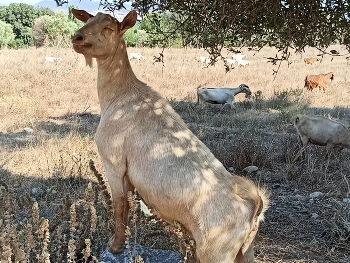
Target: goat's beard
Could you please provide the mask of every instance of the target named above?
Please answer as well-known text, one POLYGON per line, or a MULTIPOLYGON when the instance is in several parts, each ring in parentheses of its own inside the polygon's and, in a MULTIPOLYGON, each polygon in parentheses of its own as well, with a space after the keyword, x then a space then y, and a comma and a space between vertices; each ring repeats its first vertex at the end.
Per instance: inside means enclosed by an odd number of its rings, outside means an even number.
POLYGON ((92 62, 92 56, 90 55, 83 54, 85 58, 86 64, 88 66, 91 68, 92 68, 92 64, 93 60, 92 62))

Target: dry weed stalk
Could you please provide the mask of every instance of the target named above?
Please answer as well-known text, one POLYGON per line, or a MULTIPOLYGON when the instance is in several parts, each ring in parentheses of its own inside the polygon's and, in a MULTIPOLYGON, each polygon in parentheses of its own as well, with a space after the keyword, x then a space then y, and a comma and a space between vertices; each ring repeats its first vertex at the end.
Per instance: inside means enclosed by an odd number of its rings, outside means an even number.
POLYGON ((180 250, 180 252, 184 257, 185 262, 196 262, 195 257, 195 249, 196 251, 195 241, 186 234, 186 230, 183 227, 179 222, 174 222, 174 226, 167 225, 166 228, 165 226, 166 231, 173 233, 177 236, 179 244, 180 250))
POLYGON ((99 173, 95 167, 94 163, 91 159, 89 162, 90 171, 91 170, 97 179, 102 191, 101 191, 106 203, 108 212, 113 215, 113 211, 112 200, 110 193, 108 192, 106 182, 105 182, 101 173, 99 173))
POLYGON ((70 239, 68 243, 68 262, 70 262, 75 263, 76 261, 76 238, 75 234, 76 230, 77 223, 76 219, 77 219, 76 215, 75 204, 72 204, 70 208, 70 239))

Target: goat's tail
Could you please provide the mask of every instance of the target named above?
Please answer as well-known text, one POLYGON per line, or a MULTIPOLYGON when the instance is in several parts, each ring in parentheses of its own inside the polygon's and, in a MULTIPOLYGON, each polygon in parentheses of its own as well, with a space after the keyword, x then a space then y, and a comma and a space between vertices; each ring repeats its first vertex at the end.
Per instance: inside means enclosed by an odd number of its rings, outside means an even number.
POLYGON ((256 211, 256 215, 254 215, 258 218, 258 222, 263 221, 265 212, 269 207, 270 205, 270 195, 271 195, 267 188, 268 187, 264 187, 258 186, 258 195, 260 196, 260 200, 256 211))
POLYGON ((234 176, 234 185, 233 189, 235 193, 243 199, 252 201, 254 204, 254 212, 253 217, 256 218, 257 222, 264 220, 264 212, 269 208, 270 202, 269 200, 270 194, 267 187, 256 186, 252 181, 246 178, 241 177, 237 176, 234 176))
POLYGON ((201 83, 197 88, 197 104, 199 104, 199 96, 198 92, 201 87, 203 87, 203 86, 201 83))
POLYGON ((295 127, 297 126, 299 122, 301 117, 303 116, 299 114, 295 117, 294 122, 295 123, 293 123, 295 127))

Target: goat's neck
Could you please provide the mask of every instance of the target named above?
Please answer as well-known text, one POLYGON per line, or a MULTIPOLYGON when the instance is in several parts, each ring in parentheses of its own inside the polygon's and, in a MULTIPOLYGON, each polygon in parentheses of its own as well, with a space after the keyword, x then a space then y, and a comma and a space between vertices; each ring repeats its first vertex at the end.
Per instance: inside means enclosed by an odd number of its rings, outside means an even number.
POLYGON ((240 93, 243 92, 240 88, 233 88, 232 90, 233 92, 234 97, 235 95, 240 93))
POLYGON ((115 101, 121 96, 129 91, 130 91, 132 84, 136 81, 136 77, 131 68, 130 62, 129 62, 126 50, 125 43, 121 43, 113 56, 109 56, 106 58, 97 58, 98 70, 97 89, 101 110, 101 114, 115 101))

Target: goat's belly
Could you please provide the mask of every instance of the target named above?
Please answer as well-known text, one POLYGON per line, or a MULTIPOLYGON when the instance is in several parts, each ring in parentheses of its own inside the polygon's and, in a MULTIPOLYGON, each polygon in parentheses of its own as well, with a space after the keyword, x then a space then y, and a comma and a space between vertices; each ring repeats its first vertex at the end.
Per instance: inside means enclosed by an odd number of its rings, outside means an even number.
POLYGON ((207 100, 208 103, 215 104, 225 104, 225 102, 219 101, 207 100))
POLYGON ((325 146, 328 144, 322 141, 314 140, 310 139, 310 141, 309 139, 310 143, 320 146, 325 146))

